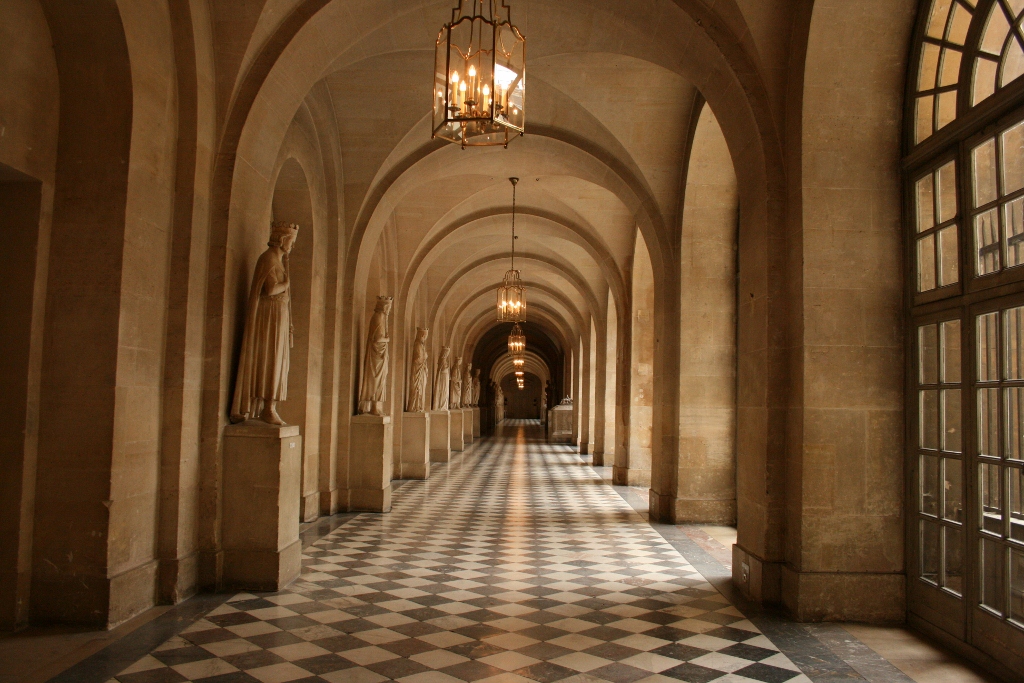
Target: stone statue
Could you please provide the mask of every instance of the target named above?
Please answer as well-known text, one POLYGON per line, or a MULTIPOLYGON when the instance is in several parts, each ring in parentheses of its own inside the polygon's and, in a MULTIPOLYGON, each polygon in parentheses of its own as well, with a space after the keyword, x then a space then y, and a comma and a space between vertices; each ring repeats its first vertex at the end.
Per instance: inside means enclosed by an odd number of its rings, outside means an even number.
POLYGON ((437 365, 437 371, 434 384, 433 405, 433 410, 446 410, 449 408, 450 354, 450 347, 442 347, 440 356, 437 365))
POLYGON ((276 403, 287 399, 287 388, 291 348, 293 344, 290 299, 290 281, 288 259, 299 230, 299 225, 275 221, 271 226, 271 233, 267 250, 258 258, 247 302, 246 316, 234 395, 230 413, 231 422, 238 422, 257 418, 274 425, 285 424, 276 411, 276 403))
POLYGON ((478 406, 481 398, 481 390, 482 392, 480 376, 481 374, 481 369, 475 369, 473 373, 473 397, 472 406, 478 406))
POLYGON ((463 384, 463 392, 462 405, 465 409, 473 406, 473 386, 472 363, 467 363, 464 375, 463 384))
POLYGON ((504 408, 505 400, 502 388, 499 383, 495 385, 494 402, 496 421, 499 422, 504 419, 504 408))
POLYGON ((457 357, 454 366, 451 377, 450 404, 450 409, 458 409, 462 407, 462 357, 457 357))
POLYGON ((360 383, 359 402, 359 414, 382 415, 387 394, 387 382, 389 359, 389 348, 388 319, 393 300, 387 296, 378 296, 374 312, 369 322, 363 372, 360 383))
POLYGON ((417 334, 414 343, 410 375, 410 385, 407 412, 426 412, 428 408, 427 397, 429 378, 428 354, 426 344, 429 330, 422 328, 417 328, 417 334))

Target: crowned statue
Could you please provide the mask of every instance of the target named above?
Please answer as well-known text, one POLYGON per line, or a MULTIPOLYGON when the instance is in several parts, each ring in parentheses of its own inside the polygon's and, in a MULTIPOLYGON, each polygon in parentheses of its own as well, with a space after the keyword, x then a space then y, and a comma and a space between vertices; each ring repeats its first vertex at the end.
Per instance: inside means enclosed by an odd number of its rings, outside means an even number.
POLYGON ((384 405, 387 399, 387 383, 389 360, 389 343, 388 320, 393 301, 390 296, 378 296, 374 312, 369 321, 363 369, 360 384, 358 413, 378 416, 384 415, 384 405))
POLYGON ((451 374, 451 385, 449 403, 451 409, 458 409, 462 407, 462 390, 463 386, 462 369, 462 357, 456 357, 455 364, 451 374))
POLYGON ((433 410, 449 410, 450 374, 450 347, 442 347, 440 356, 437 363, 437 370, 434 383, 433 402, 433 410))
POLYGON ((425 412, 429 409, 428 402, 429 370, 429 363, 426 342, 429 331, 423 328, 417 328, 417 332, 413 347, 410 375, 410 386, 407 407, 407 412, 425 412))
POLYGON ((467 362, 463 379, 463 390, 462 405, 465 409, 473 406, 473 386, 472 363, 468 363, 467 362))
POLYGON ((283 222, 272 222, 268 248, 257 260, 247 302, 242 344, 230 417, 233 423, 255 418, 274 425, 285 424, 276 411, 276 402, 286 400, 291 347, 293 346, 293 329, 291 321, 289 257, 299 229, 299 225, 283 222))

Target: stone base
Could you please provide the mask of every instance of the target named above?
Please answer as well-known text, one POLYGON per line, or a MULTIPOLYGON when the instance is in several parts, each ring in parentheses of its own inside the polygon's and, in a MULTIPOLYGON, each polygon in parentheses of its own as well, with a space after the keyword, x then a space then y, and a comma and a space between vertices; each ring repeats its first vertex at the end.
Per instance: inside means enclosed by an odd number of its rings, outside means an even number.
POLYGON ((771 605, 781 603, 781 578, 782 562, 768 562, 742 548, 738 543, 733 545, 733 583, 747 599, 757 603, 771 605))
POLYGON ((481 437, 481 410, 479 407, 475 407, 472 409, 473 415, 473 420, 472 424, 473 434, 474 439, 481 437))
POLYGON ((904 623, 906 615, 906 585, 905 576, 901 574, 797 572, 787 566, 781 565, 782 601, 789 613, 799 622, 848 621, 871 623, 904 623))
POLYGON ((290 583, 299 575, 301 567, 301 542, 297 540, 280 551, 239 550, 224 550, 224 588, 231 590, 260 591, 277 592, 290 583))
POLYGON ((331 516, 338 513, 341 508, 341 503, 338 489, 334 489, 324 490, 320 491, 319 499, 321 507, 321 516, 331 516))
POLYGON ((613 467, 612 478, 614 485, 620 485, 638 487, 649 487, 651 482, 651 471, 648 469, 626 468, 617 465, 613 467))
POLYGON ((299 576, 301 548, 299 539, 300 476, 302 441, 297 425, 276 426, 253 420, 225 427, 223 455, 223 587, 235 590, 278 591, 299 576))
POLYGON ((300 510, 300 518, 302 522, 311 522, 316 520, 320 515, 320 492, 318 491, 312 493, 306 494, 303 498, 300 510))
POLYGON ((403 412, 402 439, 399 476, 403 479, 427 479, 429 475, 430 461, 430 414, 421 412, 411 413, 403 412))
POLYGON ((463 451, 465 447, 464 437, 463 414, 462 409, 458 409, 449 411, 449 417, 450 451, 463 451))
POLYGON ((393 473, 393 426, 390 416, 356 415, 351 418, 350 445, 350 477, 349 510, 358 511, 388 512, 391 507, 391 481, 393 473))
POLYGON ((439 410, 430 412, 430 442, 429 449, 431 462, 446 463, 450 460, 451 451, 450 444, 450 415, 448 410, 439 410))
POLYGON ((473 408, 462 408, 463 418, 463 424, 464 444, 468 446, 473 443, 474 439, 473 418, 473 408))
POLYGON ((659 494, 650 489, 649 496, 649 507, 651 518, 658 521, 674 524, 704 524, 724 526, 736 526, 736 500, 703 500, 683 499, 672 496, 659 494))

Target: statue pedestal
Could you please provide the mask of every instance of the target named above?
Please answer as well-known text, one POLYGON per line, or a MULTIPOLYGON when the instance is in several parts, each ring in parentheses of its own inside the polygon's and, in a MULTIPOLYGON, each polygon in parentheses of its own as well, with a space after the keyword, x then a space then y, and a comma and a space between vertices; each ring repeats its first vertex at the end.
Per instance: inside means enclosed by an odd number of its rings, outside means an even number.
POLYGON ((400 479, 427 479, 429 475, 430 461, 430 427, 431 417, 429 413, 421 412, 404 412, 403 416, 402 431, 402 442, 400 460, 400 479))
POLYGON ((464 437, 463 414, 461 409, 449 410, 450 427, 449 431, 450 435, 450 447, 451 451, 463 451, 465 447, 464 437))
POLYGON ((572 405, 560 405, 549 411, 549 442, 558 443, 573 444, 573 439, 574 412, 572 405))
POLYGON ((472 423, 473 435, 474 439, 481 437, 481 409, 478 407, 473 407, 472 410, 473 416, 472 423))
POLYGON ((225 427, 223 454, 223 518, 222 527, 224 555, 223 572, 225 587, 234 590, 279 591, 298 576, 301 566, 301 547, 299 539, 299 513, 302 439, 298 425, 276 426, 254 420, 225 427))
POLYGON ((448 410, 436 410, 430 412, 430 427, 429 454, 431 462, 446 463, 450 460, 451 449, 450 444, 450 415, 448 410))
POLYGON ((350 510, 357 511, 388 512, 391 508, 391 482, 393 470, 393 427, 390 416, 356 415, 351 418, 350 447, 350 510))
POLYGON ((464 441, 465 445, 473 444, 472 443, 474 439, 473 420, 473 408, 462 408, 463 416, 463 423, 464 441))

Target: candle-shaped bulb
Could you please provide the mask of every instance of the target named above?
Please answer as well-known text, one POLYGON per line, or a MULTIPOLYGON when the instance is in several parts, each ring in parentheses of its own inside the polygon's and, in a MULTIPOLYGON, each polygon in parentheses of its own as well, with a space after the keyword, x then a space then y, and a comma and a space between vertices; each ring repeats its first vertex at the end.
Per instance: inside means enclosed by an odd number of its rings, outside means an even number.
POLYGON ((476 72, 475 65, 470 65, 468 72, 468 74, 469 78, 473 78, 476 76, 476 72))
POLYGON ((459 75, 457 71, 453 71, 451 77, 451 82, 454 84, 459 82, 459 75))

